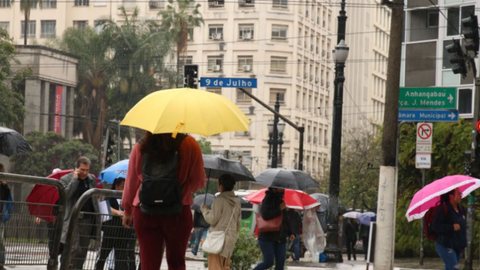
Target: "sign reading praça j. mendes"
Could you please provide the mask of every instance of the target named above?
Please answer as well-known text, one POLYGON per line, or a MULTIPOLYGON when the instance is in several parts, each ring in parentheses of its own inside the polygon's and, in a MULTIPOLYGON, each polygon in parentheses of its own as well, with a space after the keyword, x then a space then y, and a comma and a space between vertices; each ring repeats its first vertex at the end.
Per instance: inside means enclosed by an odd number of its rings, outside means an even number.
POLYGON ((456 109, 456 101, 457 97, 456 93, 457 89, 452 87, 437 87, 415 88, 400 88, 399 103, 399 109, 456 109))

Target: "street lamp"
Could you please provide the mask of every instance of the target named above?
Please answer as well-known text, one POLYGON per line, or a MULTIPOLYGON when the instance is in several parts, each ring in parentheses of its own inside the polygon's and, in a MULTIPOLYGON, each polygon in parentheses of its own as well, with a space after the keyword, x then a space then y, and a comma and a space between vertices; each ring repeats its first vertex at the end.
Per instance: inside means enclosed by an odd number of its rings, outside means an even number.
POLYGON ((344 73, 345 63, 347 59, 349 49, 346 45, 344 40, 341 39, 333 52, 333 56, 335 63, 334 100, 332 135, 331 150, 330 176, 329 189, 329 205, 327 235, 327 244, 325 251, 331 260, 337 262, 342 262, 341 247, 339 243, 338 230, 338 200, 339 192, 340 170, 341 149, 342 121, 343 88, 343 84, 345 80, 344 73))

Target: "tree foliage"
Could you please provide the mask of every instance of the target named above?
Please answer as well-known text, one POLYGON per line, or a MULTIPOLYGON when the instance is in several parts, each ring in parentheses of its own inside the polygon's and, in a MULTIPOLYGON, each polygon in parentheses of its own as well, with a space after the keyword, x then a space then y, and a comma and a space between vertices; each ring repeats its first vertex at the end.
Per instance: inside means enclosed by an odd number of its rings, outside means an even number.
POLYGON ((24 97, 22 93, 24 78, 30 74, 29 69, 22 69, 13 73, 11 64, 14 62, 15 48, 11 39, 6 31, 0 28, 0 109, 0 124, 12 127, 20 131, 23 122, 24 112, 24 97))
POLYGON ((342 147, 341 166, 340 197, 343 206, 347 208, 358 209, 366 209, 371 210, 376 208, 377 198, 378 169, 381 159, 380 138, 369 132, 362 129, 354 129, 344 132, 343 137, 344 142, 342 147))
POLYGON ((98 152, 92 145, 84 143, 79 140, 67 140, 58 134, 51 132, 46 133, 32 132, 27 135, 26 139, 32 147, 33 151, 27 153, 14 156, 14 164, 13 173, 40 176, 47 176, 56 168, 67 169, 75 167, 75 162, 79 156, 86 156, 92 161, 91 172, 97 174, 100 169, 100 164, 98 158, 98 152))
MULTIPOLYGON (((400 133, 399 166, 398 196, 396 216, 396 252, 397 256, 410 256, 419 254, 421 229, 420 231, 421 220, 407 222, 405 215, 411 199, 416 191, 422 187, 422 179, 421 170, 415 168, 416 124, 410 123, 402 125, 400 133)), ((465 163, 464 151, 470 150, 471 140, 471 122, 467 121, 460 121, 457 123, 434 123, 433 128, 433 139, 431 160, 432 168, 425 171, 425 184, 448 175, 464 173, 464 161, 465 163)), ((426 246, 426 255, 434 255, 435 253, 432 242, 425 240, 426 246)), ((474 232, 476 233, 473 239, 480 239, 479 225, 475 224, 474 232)), ((466 199, 461 202, 466 205, 466 199)), ((479 216, 477 212, 476 216, 478 221, 479 216)))

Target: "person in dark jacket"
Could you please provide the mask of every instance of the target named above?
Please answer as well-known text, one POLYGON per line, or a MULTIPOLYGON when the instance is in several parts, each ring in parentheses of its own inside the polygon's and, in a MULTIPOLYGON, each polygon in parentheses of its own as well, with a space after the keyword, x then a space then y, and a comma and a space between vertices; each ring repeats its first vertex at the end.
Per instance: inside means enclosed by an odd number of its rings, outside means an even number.
POLYGON ((192 237, 192 248, 191 250, 192 254, 196 256, 200 245, 201 240, 205 238, 208 230, 210 226, 209 225, 205 220, 201 212, 200 212, 196 210, 194 212, 193 224, 194 230, 192 237))
MULTIPOLYGON (((114 270, 135 270, 135 237, 133 229, 122 227, 122 221, 123 211, 120 206, 118 200, 115 198, 110 198, 108 201, 111 208, 112 215, 111 219, 103 223, 102 227, 103 233, 103 237, 101 249, 95 267, 96 270, 103 270, 107 258, 111 251, 114 250, 114 270)), ((123 177, 117 177, 113 183, 111 189, 121 191, 123 191, 125 180, 123 177)))
POLYGON ((269 269, 275 263, 275 270, 283 270, 284 268, 286 253, 286 246, 287 236, 292 242, 295 238, 295 235, 299 235, 299 228, 295 224, 294 219, 290 218, 283 199, 284 193, 283 189, 270 187, 266 192, 265 198, 264 198, 260 207, 260 214, 262 218, 268 221, 282 214, 282 224, 279 231, 265 232, 259 232, 258 241, 263 257, 263 261, 258 264, 253 270, 258 270, 269 269))
POLYGON ((355 245, 357 241, 357 236, 358 228, 357 224, 354 219, 349 218, 345 218, 344 221, 343 226, 343 230, 345 237, 344 237, 347 253, 348 260, 351 260, 353 254, 353 260, 356 260, 356 256, 355 245))
POLYGON ((435 248, 437 253, 443 261, 445 265, 445 270, 459 269, 459 261, 461 253, 467 245, 466 234, 466 225, 465 212, 460 203, 462 197, 461 192, 457 189, 455 189, 441 196, 441 205, 435 209, 431 226, 432 231, 436 233, 437 237, 435 241, 435 248))

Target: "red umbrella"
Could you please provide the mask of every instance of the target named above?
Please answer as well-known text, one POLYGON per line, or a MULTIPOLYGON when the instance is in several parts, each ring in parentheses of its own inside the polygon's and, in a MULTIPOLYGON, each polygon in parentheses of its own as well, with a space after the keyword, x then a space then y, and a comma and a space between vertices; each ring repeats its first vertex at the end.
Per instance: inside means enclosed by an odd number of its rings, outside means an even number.
MULTIPOLYGON (((300 190, 285 189, 284 196, 284 200, 286 207, 294 209, 299 209, 301 210, 306 209, 310 209, 321 204, 315 199, 308 194, 300 190)), ((265 196, 266 188, 264 188, 248 195, 243 198, 253 204, 260 204, 265 196)))
MULTIPOLYGON (((29 211, 31 215, 38 217, 50 223, 55 221, 55 217, 53 213, 54 206, 58 200, 59 196, 57 188, 55 186, 36 184, 26 199, 28 206, 29 211)), ((53 173, 46 177, 51 178, 58 180, 63 176, 73 171, 73 169, 69 169, 67 170, 61 170, 53 173)))
MULTIPOLYGON (((34 186, 34 187, 28 196, 27 195, 26 201, 28 204, 28 208, 31 215, 38 217, 48 222, 55 222, 55 217, 53 213, 53 209, 59 198, 58 189, 54 186, 38 184, 34 186)), ((63 176, 69 173, 73 172, 73 169, 69 169, 65 170, 59 170, 46 177, 58 180, 63 176)), ((96 184, 98 188, 102 188, 98 179, 96 179, 96 184)))

